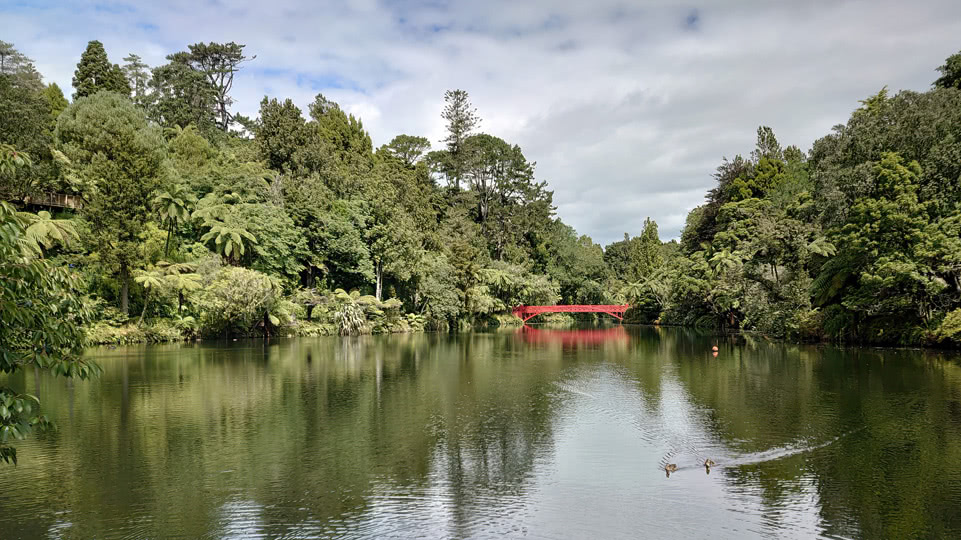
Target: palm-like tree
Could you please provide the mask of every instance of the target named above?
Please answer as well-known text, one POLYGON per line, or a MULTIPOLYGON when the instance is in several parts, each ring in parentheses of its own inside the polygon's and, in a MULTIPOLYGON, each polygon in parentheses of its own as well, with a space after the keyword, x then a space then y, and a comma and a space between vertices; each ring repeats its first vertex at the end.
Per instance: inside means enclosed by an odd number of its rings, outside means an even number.
POLYGON ((496 292, 502 301, 507 302, 514 298, 517 287, 517 283, 513 276, 507 271, 496 268, 487 268, 480 270, 481 279, 491 288, 496 292))
POLYGON ((167 228, 167 236, 164 251, 165 257, 168 253, 169 243, 173 230, 190 219, 192 209, 197 203, 196 197, 185 186, 181 185, 174 188, 173 192, 164 191, 158 194, 153 200, 154 205, 160 215, 162 224, 167 228))
POLYGON ((637 300, 644 294, 647 289, 647 285, 645 282, 637 281, 629 283, 622 288, 620 292, 627 301, 631 304, 636 304, 637 300))
POLYGON ((733 253, 727 249, 722 249, 724 250, 714 252, 710 257, 708 261, 714 272, 715 277, 716 276, 726 270, 737 269, 742 263, 740 257, 735 253, 733 253))
POLYGON ((331 296, 332 300, 340 305, 333 315, 341 335, 352 335, 365 331, 368 327, 367 315, 383 315, 382 309, 398 307, 397 301, 393 299, 381 303, 374 295, 361 295, 356 289, 349 293, 341 289, 336 289, 331 296))
POLYGON ((202 288, 201 278, 199 274, 194 273, 195 266, 187 263, 172 263, 161 261, 156 265, 164 275, 165 286, 177 292, 178 296, 178 313, 182 312, 185 295, 185 293, 202 288))
POLYGON ((48 249, 57 243, 67 246, 71 240, 75 240, 79 238, 71 220, 67 219, 53 219, 49 211, 41 211, 36 214, 25 212, 16 213, 28 224, 26 228, 26 238, 36 246, 48 249))
POLYGON ((242 227, 229 225, 221 221, 209 221, 205 224, 211 229, 201 237, 201 242, 207 243, 213 239, 215 251, 219 253, 230 263, 238 260, 246 252, 246 244, 256 244, 257 240, 254 235, 242 227))
POLYGON ((155 269, 142 271, 135 277, 135 281, 143 286, 146 292, 145 294, 144 305, 138 324, 142 324, 149 302, 149 294, 151 290, 155 290, 164 286, 164 277, 162 271, 155 269))

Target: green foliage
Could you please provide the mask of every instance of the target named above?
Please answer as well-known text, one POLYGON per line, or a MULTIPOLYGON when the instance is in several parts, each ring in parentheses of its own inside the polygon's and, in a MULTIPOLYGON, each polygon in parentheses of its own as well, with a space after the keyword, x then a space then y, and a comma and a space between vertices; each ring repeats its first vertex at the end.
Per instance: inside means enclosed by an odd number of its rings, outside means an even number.
POLYGON ((943 65, 936 69, 942 74, 934 83, 935 87, 961 89, 961 52, 948 57, 943 65))
POLYGON ((236 262, 244 255, 247 244, 257 244, 257 238, 239 225, 228 224, 217 220, 210 220, 205 223, 205 227, 210 230, 200 238, 201 242, 210 242, 215 252, 219 253, 229 262, 236 262))
POLYGON ((128 100, 115 93, 103 92, 93 96, 79 98, 60 115, 55 133, 56 145, 70 161, 74 173, 80 180, 86 201, 82 213, 91 226, 91 243, 96 246, 103 263, 110 266, 119 277, 123 288, 121 310, 127 312, 127 283, 132 270, 139 265, 139 236, 150 216, 150 204, 156 190, 160 187, 165 146, 159 129, 149 125, 143 113, 128 100))
MULTIPOLYGON (((200 331, 205 335, 215 336, 230 335, 252 335, 258 326, 263 324, 282 299, 280 286, 273 278, 254 270, 235 267, 225 267, 211 276, 209 282, 197 293, 194 302, 200 314, 200 331)), ((276 324, 289 322, 278 320, 276 324)))
POLYGON ((42 94, 50 110, 50 126, 51 132, 55 127, 56 121, 60 114, 69 104, 60 87, 55 83, 51 83, 43 89, 42 94))
POLYGON ((201 42, 187 46, 189 52, 174 55, 196 72, 202 75, 212 93, 218 127, 225 132, 229 129, 233 119, 229 109, 234 99, 229 95, 233 85, 234 74, 239 70, 242 63, 253 58, 244 57, 243 50, 245 45, 232 42, 227 43, 201 42))
POLYGON ((90 344, 109 345, 126 345, 142 343, 164 343, 180 341, 196 334, 196 323, 191 316, 171 319, 159 319, 138 324, 111 324, 105 321, 96 322, 87 328, 87 340, 90 344))
MULTIPOLYGON (((319 93, 304 114, 290 99, 264 97, 258 119, 241 119, 245 134, 230 132, 233 76, 248 59, 237 43, 196 43, 151 70, 135 54, 126 57, 122 85, 101 44, 91 41, 77 68, 77 101, 69 107, 56 86, 43 86, 30 60, 8 44, 0 43, 0 186, 4 197, 29 204, 31 197, 57 191, 75 194, 84 202, 76 217, 27 212, 19 215, 30 248, 81 268, 95 313, 112 329, 126 328, 128 306, 140 309, 141 328, 161 328, 185 335, 269 334, 280 327, 316 334, 459 328, 504 316, 516 304, 629 302, 632 320, 748 329, 779 337, 849 339, 904 343, 952 341, 937 332, 961 304, 961 93, 952 82, 957 54, 947 60, 932 91, 891 93, 885 88, 864 100, 846 124, 816 142, 810 152, 782 146, 769 127, 759 126, 754 150, 721 163, 705 203, 690 212, 679 242, 660 242, 657 223, 647 218, 638 234, 603 248, 554 217, 553 195, 518 145, 479 130, 480 119, 463 89, 445 93, 443 148, 434 151, 425 137, 403 134, 375 151, 362 121, 319 93)), ((129 339, 146 338, 146 333, 129 331, 129 339)))
POLYGON ((19 212, 18 216, 28 224, 25 232, 27 240, 38 246, 48 249, 58 244, 68 246, 71 241, 76 241, 79 236, 71 220, 67 219, 53 219, 50 213, 46 211, 41 211, 36 214, 25 212, 19 212))
POLYGON ((0 41, 0 77, 5 77, 12 81, 15 86, 22 86, 38 92, 42 87, 42 78, 35 68, 33 60, 20 52, 10 43, 0 41))
POLYGON ((395 157, 401 161, 407 167, 413 167, 424 155, 430 148, 430 143, 428 138, 403 134, 395 137, 386 145, 386 149, 395 157))
POLYGON ((304 160, 301 156, 301 151, 306 142, 308 135, 305 121, 299 108, 295 106, 290 99, 285 99, 282 103, 275 99, 269 99, 265 97, 260 103, 260 121, 256 128, 256 141, 262 157, 267 163, 270 168, 277 170, 297 170, 304 160))
POLYGON ((153 198, 152 203, 160 216, 161 224, 167 228, 167 236, 164 249, 165 257, 168 253, 171 236, 177 227, 190 219, 191 213, 197 202, 197 198, 189 190, 186 186, 180 185, 169 191, 162 191, 153 198))
MULTIPOLYGON (((755 330, 770 335, 808 340, 824 338, 898 344, 953 343, 954 312, 961 307, 961 165, 961 94, 952 79, 959 56, 955 54, 939 69, 943 76, 929 93, 903 92, 891 96, 886 87, 863 101, 847 123, 816 142, 809 155, 792 146, 783 151, 769 128, 759 128, 757 147, 749 159, 726 160, 717 170, 718 186, 708 194, 708 203, 691 211, 681 238, 681 256, 666 260, 668 291, 663 320, 688 324, 704 323, 755 330)), ((625 274, 630 266, 629 239, 610 245, 605 257, 616 271, 625 274)), ((648 305, 641 282, 633 281, 621 293, 640 305, 648 305)))
POLYGON ((102 91, 118 93, 124 96, 130 96, 131 88, 121 68, 116 64, 110 63, 102 43, 96 40, 89 42, 77 65, 72 84, 75 90, 74 99, 90 96, 102 91))
POLYGON ((139 106, 146 106, 147 94, 147 87, 150 77, 149 66, 142 61, 141 57, 132 53, 123 59, 125 63, 121 69, 131 88, 132 94, 132 100, 139 106))
POLYGON ((336 311, 334 316, 334 320, 340 335, 354 335, 364 333, 367 329, 368 325, 362 307, 354 302, 350 301, 344 301, 336 311))
POLYGON ((469 160, 469 154, 465 147, 467 139, 480 124, 480 119, 471 103, 467 91, 458 89, 446 91, 444 98, 446 104, 441 116, 447 122, 447 134, 443 142, 446 144, 446 150, 432 153, 431 159, 435 169, 445 177, 448 186, 459 189, 469 160))
POLYGON ((928 222, 928 215, 923 204, 918 201, 917 192, 921 169, 917 162, 906 163, 897 153, 886 153, 874 166, 873 172, 875 189, 872 195, 859 198, 851 210, 847 222, 835 235, 834 243, 841 246, 842 258, 850 262, 852 279, 837 299, 842 307, 852 315, 838 315, 859 322, 860 326, 855 332, 873 340, 903 341, 907 337, 882 335, 884 320, 899 320, 903 331, 911 332, 913 327, 931 320, 934 299, 947 285, 935 275, 921 251, 928 222))
POLYGON ((144 100, 151 120, 164 127, 178 127, 185 128, 192 124, 206 134, 216 129, 215 105, 217 97, 216 90, 204 75, 191 67, 184 52, 166 56, 169 63, 152 69, 149 83, 150 93, 144 100))
POLYGON ((957 347, 961 342, 961 307, 946 314, 932 335, 933 340, 939 343, 951 345, 957 347))
MULTIPOLYGON (((98 372, 98 367, 81 358, 80 353, 86 342, 83 327, 89 319, 90 313, 82 298, 81 284, 77 276, 43 258, 40 245, 46 237, 27 234, 32 220, 0 200, 0 372, 9 373, 32 367, 50 371, 61 376, 85 378, 98 372)), ((22 439, 34 428, 44 428, 48 422, 36 413, 40 402, 36 397, 5 387, 0 387, 0 461, 16 463, 16 450, 10 443, 22 439)))
POLYGON ((549 231, 549 235, 544 247, 547 273, 560 287, 561 302, 569 304, 593 304, 606 303, 608 294, 612 292, 605 286, 610 270, 604 259, 603 248, 584 235, 578 236, 573 228, 562 223, 558 220, 553 223, 549 231))
POLYGON ((0 164, 0 198, 19 202, 25 197, 41 193, 56 183, 56 177, 50 157, 51 127, 50 119, 52 112, 42 87, 30 84, 31 79, 26 80, 13 74, 0 74, 0 152, 7 157, 0 164), (26 153, 34 157, 31 167, 15 167, 2 165, 17 153, 26 153))

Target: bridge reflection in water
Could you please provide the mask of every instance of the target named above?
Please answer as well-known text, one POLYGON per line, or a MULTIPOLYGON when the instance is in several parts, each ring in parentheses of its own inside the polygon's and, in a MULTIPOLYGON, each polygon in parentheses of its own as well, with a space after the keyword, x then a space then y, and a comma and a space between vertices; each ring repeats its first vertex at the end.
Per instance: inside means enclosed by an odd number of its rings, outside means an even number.
POLYGON ((525 325, 516 331, 515 335, 526 342, 537 344, 560 344, 567 347, 590 345, 598 345, 611 342, 624 343, 629 342, 629 336, 624 326, 617 326, 606 328, 574 329, 541 329, 525 325))

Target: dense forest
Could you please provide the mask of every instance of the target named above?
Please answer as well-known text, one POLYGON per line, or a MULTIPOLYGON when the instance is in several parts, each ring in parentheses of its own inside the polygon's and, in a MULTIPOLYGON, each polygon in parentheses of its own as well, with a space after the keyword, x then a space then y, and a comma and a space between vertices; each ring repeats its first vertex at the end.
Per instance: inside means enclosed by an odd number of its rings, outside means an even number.
POLYGON ((48 344, 11 323, 60 317, 78 322, 92 341, 105 342, 253 335, 297 335, 463 329, 480 324, 517 323, 507 313, 517 304, 630 302, 629 320, 750 330, 781 338, 903 344, 955 344, 961 335, 961 54, 948 57, 930 91, 878 92, 807 151, 780 144, 770 128, 759 127, 756 148, 747 156, 722 161, 715 174, 717 185, 690 214, 679 241, 662 242, 651 219, 634 235, 603 248, 556 217, 551 193, 519 146, 484 132, 482 118, 463 89, 443 95, 446 136, 441 142, 406 133, 375 149, 361 121, 319 93, 305 112, 289 99, 264 97, 256 119, 232 112, 234 75, 253 59, 240 43, 198 43, 167 56, 167 64, 150 68, 134 53, 113 64, 100 41, 92 41, 79 57, 70 101, 56 84, 45 84, 30 58, 9 43, 0 46, 0 235, 4 352, 48 344), (19 273, 35 271, 35 284, 19 273))

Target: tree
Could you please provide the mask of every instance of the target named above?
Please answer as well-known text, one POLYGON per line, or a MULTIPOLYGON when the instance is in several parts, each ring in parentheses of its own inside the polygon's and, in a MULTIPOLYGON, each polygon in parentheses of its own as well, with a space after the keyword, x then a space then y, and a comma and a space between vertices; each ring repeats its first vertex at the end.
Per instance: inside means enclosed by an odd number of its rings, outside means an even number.
POLYGON ((459 90, 448 90, 445 94, 445 100, 446 104, 441 116, 447 123, 447 134, 443 141, 447 147, 443 167, 443 171, 447 179, 448 186, 459 188, 464 174, 466 157, 463 151, 466 140, 479 125, 480 121, 476 109, 470 104, 468 92, 459 90))
MULTIPOLYGON (((98 366, 81 358, 81 352, 86 343, 84 327, 91 314, 82 301, 83 292, 78 277, 63 267, 54 265, 44 258, 38 241, 27 234, 30 222, 5 201, 0 201, 0 372, 10 374, 32 367, 68 377, 85 378, 98 372, 98 366)), ((44 428, 49 424, 38 412, 39 401, 37 397, 18 391, 14 387, 0 386, 0 461, 16 464, 17 452, 11 442, 23 439, 34 428, 44 428)))
POLYGON ((209 335, 222 335, 232 330, 246 334, 252 331, 277 308, 281 300, 281 288, 269 276, 253 270, 235 267, 225 267, 216 273, 211 281, 198 292, 195 301, 202 315, 201 322, 203 331, 209 335))
POLYGON ((58 244, 68 246, 71 241, 77 240, 79 236, 70 219, 54 219, 48 211, 41 211, 36 214, 25 212, 19 212, 18 216, 27 224, 25 232, 28 240, 45 249, 49 249, 58 244))
POLYGON ((952 88, 961 89, 961 51, 948 57, 943 65, 936 69, 942 74, 933 84, 937 87, 946 88, 952 88))
POLYGON ((255 133, 260 154, 270 168, 279 171, 292 171, 297 170, 299 164, 295 157, 307 143, 308 134, 302 112, 289 98, 282 102, 264 97, 260 105, 260 120, 255 133))
POLYGON ((246 229, 257 241, 250 244, 250 267, 279 279, 284 286, 292 288, 296 285, 306 265, 318 263, 313 260, 314 254, 306 250, 306 240, 302 232, 297 230, 292 220, 283 207, 272 203, 263 204, 245 204, 237 206, 234 216, 241 227, 246 229))
POLYGON ((42 93, 50 109, 50 117, 51 121, 50 126, 51 132, 55 127, 58 116, 69 104, 62 91, 58 85, 54 82, 46 86, 42 93))
POLYGON ((491 255, 498 260, 526 258, 526 249, 519 244, 535 234, 533 223, 539 223, 541 228, 550 220, 554 209, 551 203, 552 193, 545 189, 545 184, 534 182, 534 164, 527 161, 519 146, 509 144, 500 138, 485 134, 477 134, 469 137, 465 140, 461 151, 464 157, 463 178, 468 184, 475 204, 475 216, 487 241, 491 255))
POLYGON ((0 74, 0 144, 8 144, 33 157, 33 168, 12 168, 0 172, 0 198, 21 201, 24 197, 44 191, 54 181, 52 168, 50 164, 50 108, 43 94, 14 77, 0 74))
POLYGON ((405 166, 412 168, 416 163, 430 148, 430 143, 428 139, 423 137, 402 134, 395 137, 386 145, 388 151, 403 162, 405 166))
POLYGON ((187 53, 182 52, 166 56, 169 62, 152 70, 149 84, 150 92, 146 101, 149 118, 165 127, 177 126, 184 128, 192 124, 204 133, 216 128, 216 90, 204 75, 191 67, 187 53))
POLYGON ((164 256, 169 255, 169 243, 174 230, 181 224, 189 220, 198 199, 183 185, 179 185, 174 188, 172 193, 167 191, 160 192, 152 201, 160 216, 161 222, 167 229, 167 236, 164 247, 164 256))
POLYGON ((239 70, 242 63, 246 61, 253 60, 256 56, 249 58, 243 55, 244 45, 231 42, 223 44, 212 42, 206 44, 201 42, 188 46, 189 52, 186 56, 187 63, 196 70, 204 75, 209 85, 214 91, 215 108, 218 127, 227 133, 233 118, 228 109, 234 100, 229 94, 233 86, 234 74, 239 70))
POLYGON ((35 91, 39 91, 43 88, 42 78, 35 68, 33 60, 22 54, 10 43, 0 41, 0 76, 6 76, 14 79, 15 84, 29 88, 35 91))
POLYGON ((164 287, 163 275, 158 269, 151 269, 149 270, 141 270, 135 278, 135 281, 143 286, 145 290, 145 295, 143 309, 139 318, 138 325, 142 324, 149 304, 150 292, 164 287))
POLYGON ((78 63, 72 82, 75 92, 73 96, 75 100, 79 98, 93 95, 101 91, 115 92, 129 98, 131 91, 129 84, 120 67, 116 64, 110 64, 107 54, 101 42, 95 40, 89 42, 78 63))
POLYGON ((161 272, 167 288, 177 293, 178 297, 178 313, 182 312, 186 294, 190 292, 198 290, 202 287, 201 276, 195 272, 195 265, 184 263, 171 263, 164 261, 159 261, 156 266, 161 272))
POLYGON ((421 243, 421 235, 414 220, 408 213, 404 205, 404 197, 402 191, 408 181, 406 177, 410 172, 405 168, 397 167, 395 163, 380 161, 375 168, 374 174, 365 197, 369 202, 369 215, 368 228, 365 232, 374 266, 375 280, 375 297, 379 302, 382 298, 383 285, 385 273, 393 278, 404 281, 411 278, 415 263, 419 258, 421 243))
POLYGON ((361 191, 362 183, 358 181, 369 175, 374 166, 372 142, 361 121, 352 115, 344 112, 338 104, 319 94, 309 106, 310 115, 312 119, 308 126, 309 132, 308 139, 312 147, 310 171, 321 173, 325 178, 328 187, 339 197, 349 199, 356 197, 361 191), (323 172, 316 165, 323 165, 324 158, 333 158, 323 172))
POLYGON ((585 235, 578 235, 572 227, 555 220, 551 225, 546 249, 552 254, 546 265, 547 274, 559 284, 562 302, 570 304, 606 303, 608 292, 604 285, 610 274, 610 268, 604 263, 603 248, 585 235))
POLYGON ((142 61, 140 56, 131 53, 123 59, 125 63, 122 69, 122 71, 132 89, 133 94, 132 96, 134 103, 140 106, 146 106, 147 100, 147 87, 151 76, 148 65, 142 61))
MULTIPOLYGON (((921 252, 923 248, 929 219, 924 205, 918 201, 917 190, 921 169, 917 162, 906 163, 897 153, 887 153, 874 165, 875 193, 859 199, 852 208, 848 222, 836 235, 835 243, 841 246, 839 256, 851 265, 842 275, 848 276, 849 285, 840 291, 841 304, 857 325, 843 331, 857 333, 868 332, 871 339, 880 336, 869 334, 890 327, 891 321, 897 321, 904 332, 913 324, 930 322, 933 296, 945 288, 944 280, 939 280, 921 252)), ((901 338, 895 333, 890 339, 901 338)))
POLYGON ((638 275, 645 278, 651 276, 661 265, 663 261, 661 254, 661 242, 658 235, 657 223, 649 218, 645 219, 643 228, 638 243, 638 275))
POLYGON ((258 239, 241 225, 236 223, 231 219, 229 224, 218 220, 209 220, 204 224, 209 230, 199 239, 204 243, 213 241, 214 250, 221 255, 230 264, 238 264, 245 253, 248 244, 256 244, 258 239))
POLYGON ((114 93, 103 93, 92 96, 79 98, 60 115, 55 133, 57 148, 68 157, 77 174, 88 187, 84 195, 83 215, 91 225, 91 243, 96 246, 103 262, 115 268, 121 287, 120 307, 124 314, 128 312, 128 291, 131 272, 141 260, 139 236, 150 216, 150 201, 161 183, 164 142, 159 128, 148 124, 143 112, 124 97, 114 93))

